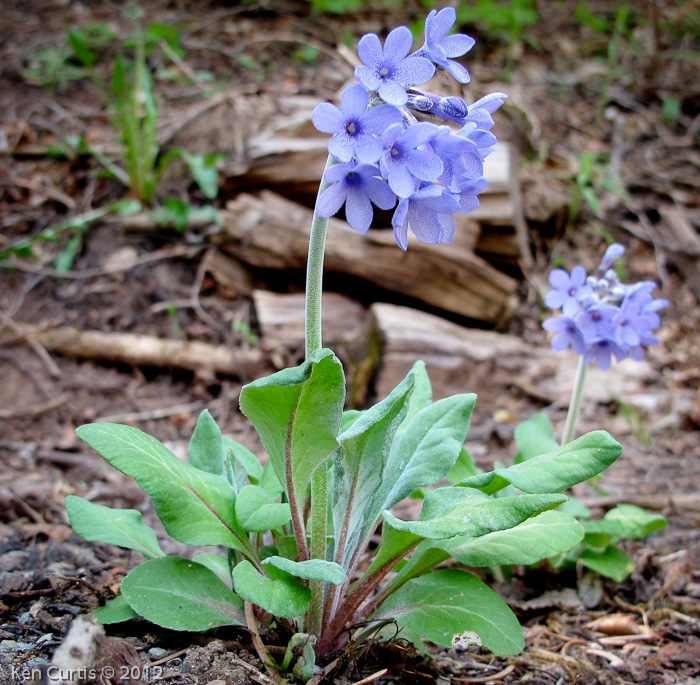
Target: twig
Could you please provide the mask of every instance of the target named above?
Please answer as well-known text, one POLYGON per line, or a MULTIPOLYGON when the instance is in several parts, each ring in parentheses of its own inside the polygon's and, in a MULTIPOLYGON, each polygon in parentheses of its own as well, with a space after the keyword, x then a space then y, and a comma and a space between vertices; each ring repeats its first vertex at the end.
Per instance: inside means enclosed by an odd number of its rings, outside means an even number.
POLYGON ((61 371, 44 347, 40 345, 38 341, 30 337, 25 335, 21 326, 8 315, 0 311, 0 319, 2 323, 1 329, 6 326, 11 329, 14 333, 22 336, 26 341, 44 365, 47 371, 51 377, 56 378, 61 377, 61 371))
POLYGON ((320 685, 325 677, 331 673, 335 669, 339 662, 339 658, 337 658, 325 666, 321 672, 315 675, 308 681, 306 685, 320 685))
POLYGON ((59 396, 42 403, 37 404, 31 407, 25 408, 0 410, 0 419, 6 420, 24 416, 35 417, 63 405, 72 399, 72 393, 64 393, 59 396))
POLYGON ((191 258, 206 247, 202 245, 190 247, 184 247, 180 245, 157 251, 135 260, 129 264, 119 265, 105 269, 87 269, 83 271, 70 271, 60 272, 54 269, 13 261, 0 262, 0 268, 11 269, 32 273, 42 276, 79 280, 93 278, 129 270, 137 266, 172 258, 191 258))
MULTIPOLYGON (((263 674, 256 669, 255 670, 258 675, 264 677, 266 682, 278 685, 282 685, 283 681, 277 673, 273 670, 269 664, 269 658, 264 644, 258 631, 253 609, 253 605, 249 602, 245 600, 244 605, 244 610, 247 626, 251 634, 252 642, 258 656, 272 678, 263 675, 263 674)), ((249 664, 248 666, 252 669, 253 667, 249 664)))
POLYGON ((388 672, 388 668, 384 668, 365 678, 359 681, 357 681, 352 685, 367 685, 367 684, 375 681, 388 672))
POLYGON ((510 665, 497 673, 479 677, 461 677, 451 676, 452 681, 468 683, 484 683, 503 678, 515 670, 514 665, 510 665))

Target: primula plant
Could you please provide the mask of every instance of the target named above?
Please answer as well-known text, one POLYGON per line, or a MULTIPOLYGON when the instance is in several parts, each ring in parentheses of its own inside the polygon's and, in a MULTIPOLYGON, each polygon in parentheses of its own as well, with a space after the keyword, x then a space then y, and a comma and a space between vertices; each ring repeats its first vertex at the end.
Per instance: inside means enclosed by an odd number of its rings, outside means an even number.
POLYGON ((587 367, 593 360, 602 371, 610 368, 613 358, 620 362, 627 357, 638 362, 643 358, 647 347, 657 344, 659 340, 654 333, 661 323, 659 312, 667 306, 667 300, 654 298, 652 294, 657 284, 652 281, 642 281, 632 284, 624 284, 613 267, 614 261, 624 255, 625 249, 622 244, 614 243, 608 247, 594 274, 588 275, 582 265, 575 266, 570 273, 562 269, 554 269, 548 278, 552 289, 544 300, 548 307, 561 310, 561 316, 545 319, 543 327, 554 334, 550 344, 555 351, 563 351, 571 347, 580 358, 564 434, 564 443, 572 438, 580 406, 587 367))
POLYGON ((406 26, 393 30, 384 43, 371 33, 360 40, 357 82, 342 94, 339 109, 325 102, 314 111, 314 123, 330 134, 329 158, 311 227, 306 290, 306 359, 300 366, 283 370, 243 386, 239 406, 259 434, 268 459, 261 461, 243 446, 224 436, 208 411, 200 416, 184 463, 154 438, 132 427, 103 423, 81 426, 77 434, 113 466, 134 479, 149 494, 168 534, 185 544, 219 546, 221 553, 200 553, 191 559, 163 555, 155 535, 135 510, 113 510, 73 496, 65 500, 72 526, 84 537, 138 550, 148 559, 125 576, 119 597, 94 612, 105 623, 141 616, 164 627, 200 632, 226 625, 247 627, 273 678, 283 672, 307 681, 333 654, 393 623, 411 640, 427 639, 442 646, 477 643, 500 655, 517 654, 524 646, 523 630, 507 605, 477 576, 455 567, 435 569, 449 557, 472 567, 530 563, 570 549, 583 538, 583 527, 570 515, 559 510, 568 488, 601 472, 619 456, 622 446, 601 430, 512 466, 477 474, 463 446, 476 396, 466 393, 434 401, 424 364, 420 360, 388 396, 367 410, 344 410, 346 391, 342 364, 332 351, 322 347, 321 306, 323 259, 328 217, 344 206, 349 226, 364 233, 373 221, 373 205, 394 211, 392 223, 398 245, 406 250, 408 226, 421 241, 450 243, 454 230, 453 213, 473 210, 483 186, 482 161, 495 142, 491 115, 506 97, 498 92, 469 105, 458 97, 443 98, 417 88, 440 68, 464 83, 470 76, 455 60, 474 44, 466 35, 447 35, 456 17, 452 8, 428 14, 425 45, 410 56, 411 35, 406 26), (428 489, 417 520, 402 520, 391 509, 419 489, 428 489), (266 653, 260 633, 272 628, 290 643, 282 664, 266 653), (450 474, 450 486, 433 487, 450 474))

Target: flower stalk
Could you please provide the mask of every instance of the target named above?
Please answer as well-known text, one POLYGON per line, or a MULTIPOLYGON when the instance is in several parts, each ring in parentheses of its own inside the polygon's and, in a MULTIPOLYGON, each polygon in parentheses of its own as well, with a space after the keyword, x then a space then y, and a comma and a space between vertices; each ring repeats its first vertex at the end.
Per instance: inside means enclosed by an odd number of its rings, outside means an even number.
POLYGON ((572 441, 574 436, 580 410, 585 382, 586 372, 588 364, 584 361, 584 357, 580 356, 578 360, 578 364, 565 424, 561 442, 562 446, 572 441))

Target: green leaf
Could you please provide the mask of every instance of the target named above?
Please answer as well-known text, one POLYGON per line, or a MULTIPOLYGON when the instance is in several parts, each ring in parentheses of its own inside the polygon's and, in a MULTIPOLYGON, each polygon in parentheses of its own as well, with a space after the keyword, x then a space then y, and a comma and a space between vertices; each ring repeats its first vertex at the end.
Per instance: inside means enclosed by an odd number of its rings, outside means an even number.
POLYGON ((559 444, 554 437, 552 424, 546 414, 538 413, 528 420, 519 423, 514 432, 514 436, 518 449, 517 453, 514 459, 514 465, 540 455, 550 453, 558 448, 559 444))
POLYGON ((72 528, 79 535, 88 541, 97 541, 135 550, 150 558, 161 557, 165 555, 160 548, 155 532, 143 523, 141 513, 134 509, 114 509, 91 502, 78 496, 68 495, 65 499, 65 505, 72 528))
POLYGON ((386 523, 394 528, 411 532, 422 537, 433 539, 448 539, 458 535, 476 537, 497 531, 514 527, 534 515, 557 506, 566 500, 565 495, 553 494, 520 495, 507 497, 492 498, 478 490, 460 487, 445 487, 431 491, 425 499, 420 516, 417 521, 404 521, 395 517, 388 511, 383 512, 386 523))
POLYGON ((248 485, 241 490, 236 499, 235 508, 236 516, 240 525, 247 531, 256 532, 262 532, 280 528, 290 520, 291 516, 289 504, 283 504, 275 502, 275 498, 262 488, 255 485, 248 485))
POLYGON ((179 152, 186 162, 198 185, 205 196, 210 199, 215 199, 218 194, 218 171, 216 165, 220 157, 212 155, 193 154, 184 149, 179 152))
POLYGON ((199 632, 226 625, 245 626, 241 600, 208 568, 191 560, 178 557, 165 557, 148 561, 133 569, 122 582, 122 593, 128 603, 137 613, 153 623, 169 629, 199 632))
POLYGON ((502 599, 485 584, 472 575, 458 570, 440 570, 410 580, 384 601, 380 607, 376 619, 394 618, 397 623, 442 646, 451 647, 454 640, 466 631, 474 631, 479 635, 482 645, 498 656, 518 654, 524 647, 523 631, 515 616, 502 599))
POLYGON ((412 368, 414 376, 414 388, 409 401, 408 409, 398 432, 404 429, 418 412, 432 404, 432 388, 425 364, 421 359, 414 364, 412 368))
POLYGON ((534 457, 526 461, 507 468, 499 468, 492 471, 465 479, 461 484, 468 487, 480 489, 489 494, 496 492, 511 484, 525 493, 542 493, 563 491, 575 484, 591 478, 601 472, 615 461, 622 452, 622 446, 605 431, 593 431, 547 454, 534 457))
POLYGON ((590 549, 586 549, 582 551, 579 557, 584 566, 600 574, 617 582, 621 582, 626 579, 634 569, 634 562, 625 552, 611 544, 604 551, 598 551, 590 549))
POLYGON ((220 554, 204 552, 198 554, 193 557, 193 561, 206 567, 216 574, 216 576, 230 588, 232 584, 231 574, 228 559, 220 554))
POLYGON ((194 431, 188 446, 188 463, 201 470, 222 476, 226 475, 224 464, 224 449, 223 438, 220 428, 208 410, 204 409, 200 414, 194 431))
POLYGON ((449 481, 453 485, 469 477, 477 475, 482 472, 476 465, 469 451, 463 446, 455 463, 447 474, 446 477, 449 481))
POLYGON ((471 414, 476 398, 475 394, 460 394, 440 400, 418 411, 403 431, 398 434, 392 446, 373 513, 377 518, 384 509, 390 509, 418 488, 431 486, 443 478, 450 470, 458 458, 468 431, 471 414))
POLYGON ((313 472, 335 452, 339 445, 336 435, 340 425, 345 397, 345 381, 341 363, 331 350, 324 349, 313 352, 301 366, 284 370, 246 385, 241 389, 240 408, 256 428, 266 449, 278 479, 284 486, 290 502, 295 502, 300 510, 303 497, 313 472))
POLYGON ((273 615, 288 618, 294 618, 304 613, 308 608, 311 598, 311 591, 299 581, 292 578, 287 579, 273 580, 265 577, 249 562, 245 560, 235 566, 233 571, 234 587, 238 595, 244 599, 259 606, 273 615))
POLYGON ((337 585, 341 585, 347 581, 347 575, 341 566, 333 562, 317 559, 312 559, 301 562, 297 562, 280 556, 270 556, 263 561, 263 565, 271 565, 294 576, 308 580, 328 582, 337 585))
POLYGON ((618 505, 604 515, 603 521, 618 524, 621 531, 621 537, 634 540, 640 540, 648 537, 651 533, 665 528, 667 524, 667 520, 662 515, 649 513, 642 508, 631 504, 624 503, 618 505))
POLYGON ((344 554, 346 558, 352 555, 360 534, 360 528, 373 501, 389 455, 394 436, 406 413, 414 382, 414 373, 412 369, 403 381, 384 399, 362 414, 339 438, 341 448, 334 457, 333 516, 334 529, 340 545, 345 545, 344 554))
POLYGON ((126 600, 125 595, 119 595, 104 605, 90 612, 90 615, 98 619, 104 625, 122 622, 136 618, 140 615, 133 610, 126 600))
POLYGON ((542 559, 571 549, 583 539, 583 527, 573 517, 560 511, 545 511, 512 528, 493 532, 476 538, 466 538, 461 536, 439 543, 440 547, 460 562, 470 567, 481 567, 511 564, 532 564, 542 559))
POLYGON ((248 477, 254 480, 257 485, 263 476, 263 466, 255 454, 243 445, 227 437, 223 438, 224 445, 230 452, 230 456, 234 462, 239 462, 246 472, 248 477))
POLYGON ((156 439, 133 427, 115 424, 98 423, 81 426, 76 431, 79 437, 94 449, 111 465, 126 475, 134 478, 141 488, 152 497, 156 512, 170 535, 185 544, 204 545, 224 545, 250 554, 250 546, 245 533, 236 520, 234 511, 235 493, 225 477, 203 471, 181 461, 156 439))

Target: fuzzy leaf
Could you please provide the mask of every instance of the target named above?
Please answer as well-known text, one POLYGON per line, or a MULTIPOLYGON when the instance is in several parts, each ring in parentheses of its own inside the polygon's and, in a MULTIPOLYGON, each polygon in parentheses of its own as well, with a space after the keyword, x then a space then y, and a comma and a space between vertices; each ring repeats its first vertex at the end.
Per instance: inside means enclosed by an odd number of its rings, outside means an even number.
POLYGON ((345 529, 347 544, 345 557, 351 555, 358 540, 361 526, 374 499, 396 433, 406 413, 414 382, 414 373, 412 369, 403 381, 384 399, 362 414, 339 438, 341 448, 334 457, 333 523, 338 535, 345 529))
POLYGON ((386 509, 390 509, 418 488, 431 486, 443 478, 450 470, 459 456, 469 427, 470 419, 476 398, 475 394, 462 394, 440 400, 418 411, 402 432, 398 434, 392 446, 374 511, 375 519, 386 509))
POLYGON ((245 626, 241 600, 208 568, 191 560, 178 557, 165 557, 145 562, 132 570, 122 582, 122 593, 128 603, 137 613, 153 623, 172 630, 202 631, 225 625, 245 626))
POLYGON ((345 381, 341 363, 329 349, 314 351, 301 366, 283 370, 245 385, 240 393, 240 409, 251 421, 260 435, 276 474, 289 496, 293 496, 300 506, 307 486, 315 469, 326 461, 339 446, 337 439, 345 398, 345 381))
POLYGON ((489 533, 514 527, 534 515, 557 506, 566 500, 566 496, 557 494, 527 495, 493 498, 478 490, 458 487, 444 487, 429 492, 425 499, 420 516, 417 521, 404 521, 395 517, 386 510, 383 515, 387 524, 399 530, 408 531, 425 538, 436 539, 448 539, 458 535, 476 537, 489 533))
POLYGON ((598 551, 590 549, 586 549, 582 551, 579 557, 584 566, 600 574, 617 582, 621 582, 626 579, 634 569, 634 562, 624 551, 610 544, 604 551, 598 551))
POLYGON ((514 459, 514 463, 519 463, 540 455, 547 454, 557 449, 560 444, 555 440, 551 422, 546 414, 540 412, 529 419, 518 424, 515 429, 514 436, 518 449, 517 453, 514 459))
POLYGON ((280 528, 288 522, 291 516, 289 504, 276 503, 273 497, 265 490, 258 486, 250 485, 243 488, 237 496, 235 506, 236 516, 240 524, 246 531, 261 532, 280 528))
POLYGON ((467 538, 460 536, 440 543, 440 547, 463 564, 473 567, 481 567, 511 564, 532 564, 544 558, 567 551, 583 540, 583 527, 571 516, 560 511, 545 511, 512 528, 496 531, 476 538, 467 538))
POLYGON ((104 625, 122 622, 136 618, 140 615, 133 610, 126 600, 125 595, 119 595, 93 611, 89 614, 98 620, 104 625))
POLYGON ((498 656, 515 655, 524 648, 523 631, 516 617, 501 598, 484 583, 471 574, 456 570, 440 570, 410 580, 385 600, 379 608, 377 619, 395 619, 397 623, 442 646, 452 647, 454 638, 468 631, 474 631, 479 635, 482 645, 498 656))
POLYGON ((341 585, 347 581, 347 576, 344 570, 336 563, 319 559, 312 559, 301 562, 297 562, 287 558, 278 556, 270 556, 263 560, 263 565, 271 565, 291 575, 308 580, 328 582, 337 585, 341 585))
POLYGON ((155 558, 164 556, 154 531, 143 523, 141 513, 133 509, 114 509, 91 502, 78 496, 68 495, 65 499, 65 505, 71 526, 75 532, 86 540, 103 542, 138 551, 148 558, 155 558))
POLYGON ((288 618, 293 618, 301 615, 307 610, 311 599, 311 591, 299 581, 292 578, 276 580, 272 580, 263 576, 249 561, 245 560, 236 565, 233 571, 234 586, 236 593, 245 600, 257 605, 273 615, 288 618))
POLYGON ((180 460, 156 439, 133 427, 115 424, 99 423, 79 427, 75 432, 114 467, 126 475, 134 478, 141 488, 152 497, 156 511, 169 534, 181 542, 196 545, 223 545, 243 551, 250 551, 245 533, 239 526, 234 513, 235 493, 226 478, 200 470, 180 460))
POLYGON ((609 466, 621 455, 622 446, 605 431, 593 431, 547 454, 537 456, 508 468, 498 468, 492 471, 465 479, 461 484, 471 488, 477 488, 489 494, 496 492, 511 484, 525 493, 542 493, 563 491, 575 484, 591 478, 609 466))
POLYGON ((216 574, 218 578, 230 588, 232 585, 231 574, 228 559, 220 554, 204 552, 198 554, 193 557, 193 561, 206 567, 216 574))
POLYGON ((188 463, 201 470, 220 475, 225 476, 223 437, 220 428, 208 410, 204 409, 200 414, 188 446, 188 463))

